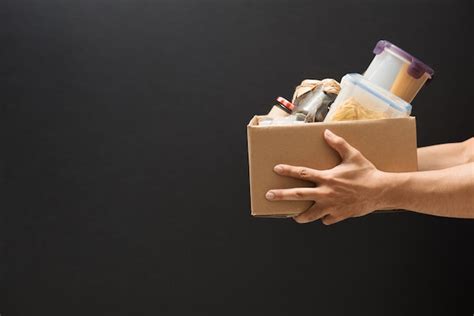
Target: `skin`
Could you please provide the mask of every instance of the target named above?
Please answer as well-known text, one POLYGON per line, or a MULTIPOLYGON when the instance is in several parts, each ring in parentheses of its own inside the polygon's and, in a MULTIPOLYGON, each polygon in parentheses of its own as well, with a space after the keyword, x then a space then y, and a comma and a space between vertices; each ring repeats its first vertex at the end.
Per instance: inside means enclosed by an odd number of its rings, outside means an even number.
POLYGON ((474 218, 474 137, 461 143, 432 146, 418 149, 419 172, 393 173, 380 171, 357 150, 343 139, 326 129, 324 136, 327 143, 341 155, 342 162, 334 168, 327 170, 319 170, 303 167, 278 164, 274 169, 277 174, 313 182, 317 185, 311 188, 299 188, 272 190, 267 192, 266 198, 273 201, 284 200, 308 200, 316 202, 309 209, 294 218, 298 223, 307 223, 321 219, 324 224, 328 225, 336 223, 348 218, 366 215, 376 210, 389 209, 403 209, 420 213, 449 217, 466 218, 474 218))

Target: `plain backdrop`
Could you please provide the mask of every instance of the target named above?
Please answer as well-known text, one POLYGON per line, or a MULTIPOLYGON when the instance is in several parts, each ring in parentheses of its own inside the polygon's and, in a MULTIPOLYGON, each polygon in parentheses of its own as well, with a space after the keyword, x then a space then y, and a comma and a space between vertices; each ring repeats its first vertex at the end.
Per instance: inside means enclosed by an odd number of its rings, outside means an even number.
POLYGON ((372 49, 380 38, 392 41, 435 68, 435 79, 413 101, 413 113, 417 118, 418 146, 461 141, 473 136, 473 1, 423 0, 379 1, 251 0, 2 0, 0 7, 0 115, 1 119, 0 284, 0 312, 1 316, 34 315, 441 315, 472 315, 474 311, 474 221, 431 217, 412 213, 376 214, 327 227, 318 222, 301 226, 291 220, 251 218, 250 214, 246 138, 246 125, 254 114, 266 113, 276 96, 291 97, 294 88, 302 79, 340 78, 348 72, 363 72, 373 57, 372 49))

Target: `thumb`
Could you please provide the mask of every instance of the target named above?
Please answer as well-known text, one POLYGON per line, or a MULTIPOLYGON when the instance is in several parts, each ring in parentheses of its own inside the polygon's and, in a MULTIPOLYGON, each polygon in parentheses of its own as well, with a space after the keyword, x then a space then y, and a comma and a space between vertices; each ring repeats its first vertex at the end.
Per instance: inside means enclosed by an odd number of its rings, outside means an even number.
POLYGON ((346 140, 330 131, 330 130, 326 129, 324 133, 324 136, 326 141, 330 147, 331 147, 338 152, 342 159, 344 160, 348 159, 351 155, 357 152, 357 150, 349 144, 346 140))

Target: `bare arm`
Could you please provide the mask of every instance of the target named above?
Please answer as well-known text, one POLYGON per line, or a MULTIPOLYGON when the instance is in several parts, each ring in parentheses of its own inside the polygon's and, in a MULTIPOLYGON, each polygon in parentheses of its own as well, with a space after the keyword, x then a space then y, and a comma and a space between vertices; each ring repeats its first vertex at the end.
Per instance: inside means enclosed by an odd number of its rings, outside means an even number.
POLYGON ((463 142, 446 144, 436 145, 426 147, 418 148, 418 167, 419 171, 436 170, 448 168, 468 163, 474 161, 474 138, 471 138, 463 142))
POLYGON ((464 218, 474 218, 474 162, 473 162, 441 170, 406 173, 384 173, 383 177, 386 189, 382 197, 385 207, 411 210, 416 212, 440 216, 464 218))

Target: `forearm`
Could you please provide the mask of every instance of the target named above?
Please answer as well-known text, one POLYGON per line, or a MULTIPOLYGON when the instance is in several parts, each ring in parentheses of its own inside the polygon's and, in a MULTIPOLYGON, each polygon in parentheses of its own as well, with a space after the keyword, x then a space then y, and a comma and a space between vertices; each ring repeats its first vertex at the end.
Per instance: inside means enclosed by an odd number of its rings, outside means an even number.
POLYGON ((474 152, 473 151, 473 147, 474 139, 472 138, 463 142, 446 144, 436 145, 426 147, 418 148, 418 171, 436 170, 443 169, 459 165, 468 163, 473 161, 474 152))
POLYGON ((384 173, 385 185, 382 196, 383 204, 384 208, 400 209, 404 209, 422 213, 440 216, 464 218, 474 218, 474 164, 473 162, 441 170, 406 173, 384 173))

